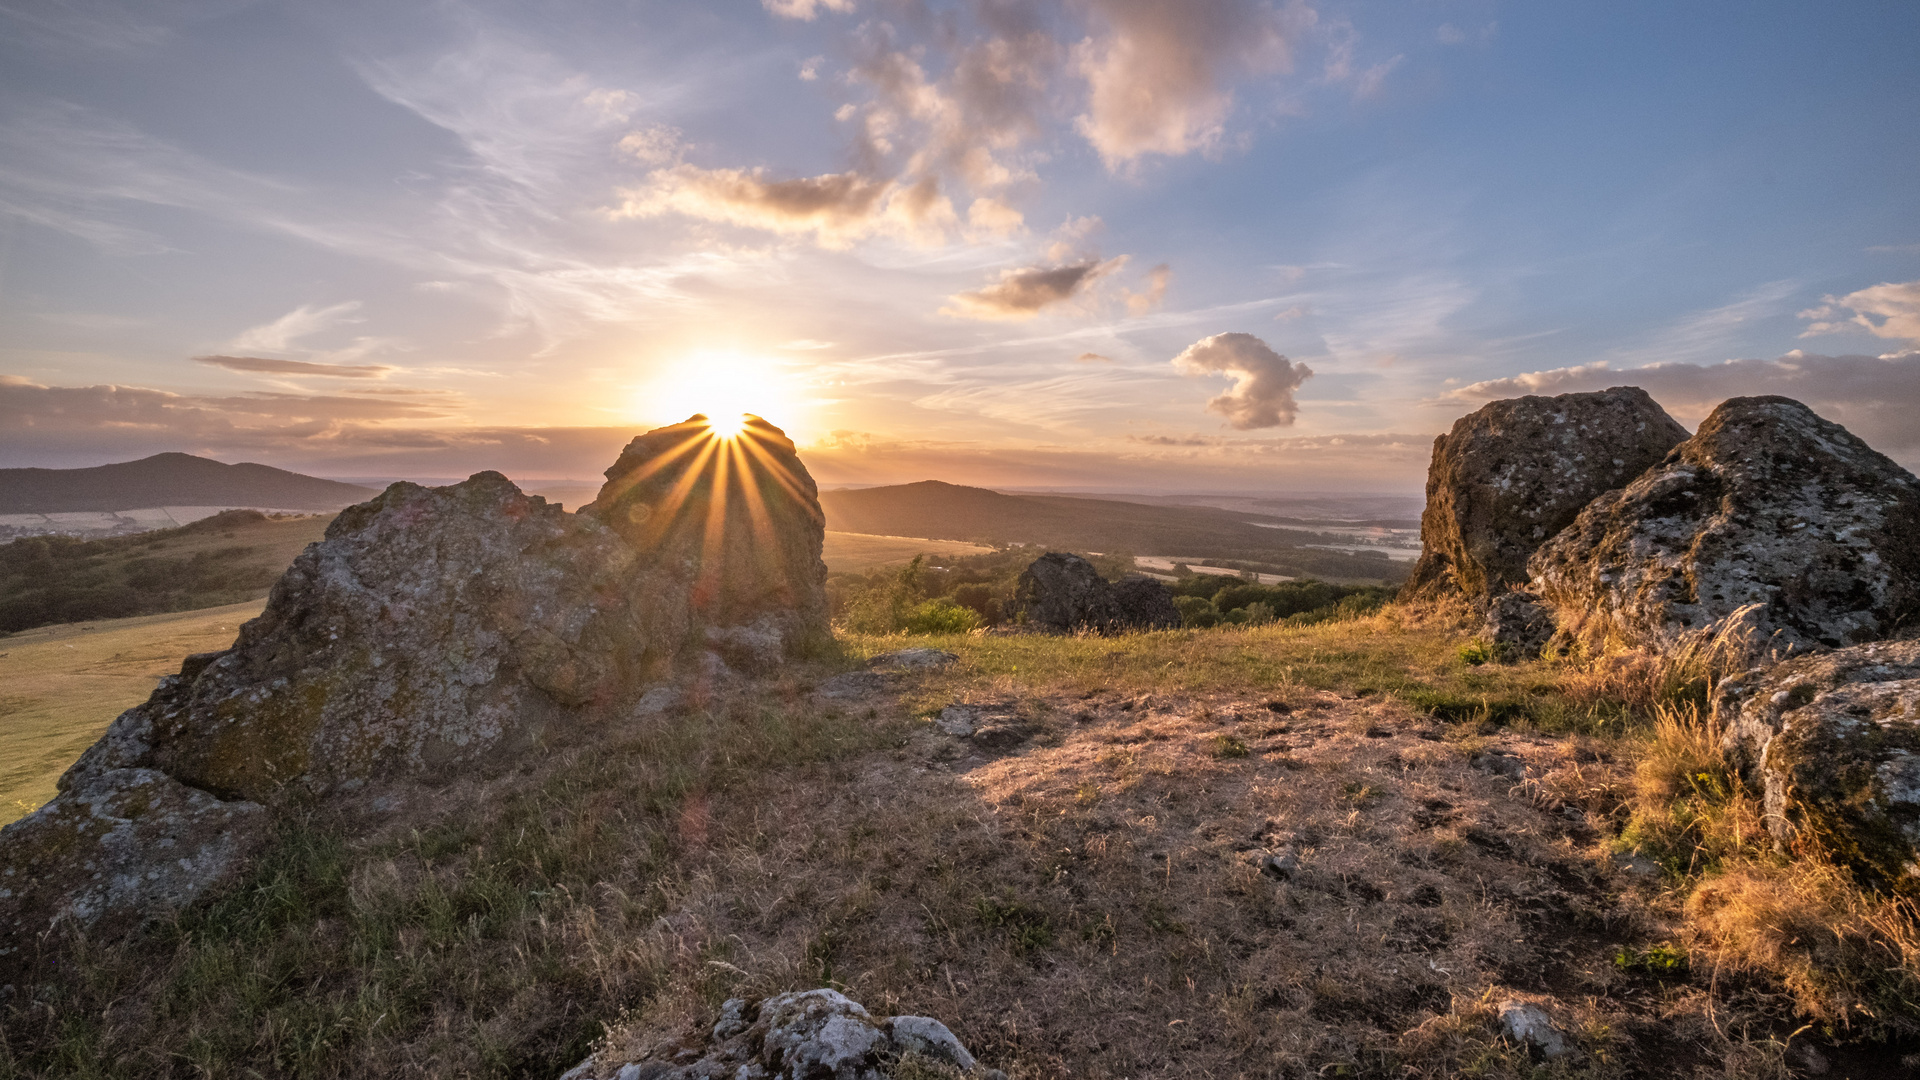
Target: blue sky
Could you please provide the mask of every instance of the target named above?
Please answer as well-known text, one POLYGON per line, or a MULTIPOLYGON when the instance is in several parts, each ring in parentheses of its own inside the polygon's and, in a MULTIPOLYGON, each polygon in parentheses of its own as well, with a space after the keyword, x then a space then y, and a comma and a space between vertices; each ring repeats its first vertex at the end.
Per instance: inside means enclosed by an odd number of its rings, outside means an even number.
POLYGON ((705 3, 392 4, 0 2, 0 465, 84 465, 175 449, 332 475, 449 476, 491 467, 528 479, 593 476, 632 432, 700 410, 752 409, 789 428, 825 483, 940 479, 1005 486, 1234 491, 1418 490, 1433 434, 1492 397, 1641 385, 1690 426, 1729 395, 1797 396, 1912 468, 1920 456, 1920 71, 1920 8, 1910 3, 1508 4, 1477 0, 1395 2, 743 0, 705 3))

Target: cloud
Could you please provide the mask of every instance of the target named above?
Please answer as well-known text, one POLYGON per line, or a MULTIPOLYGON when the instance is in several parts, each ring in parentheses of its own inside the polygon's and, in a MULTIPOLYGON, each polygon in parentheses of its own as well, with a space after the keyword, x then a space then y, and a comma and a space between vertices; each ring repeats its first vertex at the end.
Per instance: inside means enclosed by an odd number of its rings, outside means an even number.
POLYGON ((765 9, 776 16, 805 21, 812 21, 822 10, 842 13, 851 13, 854 9, 854 0, 762 0, 765 9))
POLYGON ((1114 363, 1113 359, 1103 355, 1089 351, 1081 353, 1076 359, 1077 363, 1114 363))
POLYGON ((1136 316, 1145 315, 1159 306, 1163 302, 1171 275, 1170 267, 1163 263, 1152 268, 1147 275, 1147 288, 1141 292, 1127 291, 1126 302, 1130 314, 1136 316))
POLYGON ((938 244, 957 220, 951 203, 931 176, 910 185, 849 172, 781 180, 769 179, 764 170, 710 169, 684 165, 652 172, 649 187, 625 192, 626 201, 615 216, 639 218, 671 213, 790 235, 812 234, 821 247, 840 250, 868 236, 889 235, 925 244, 938 244))
POLYGON ((1293 392, 1314 373, 1304 365, 1293 363, 1253 335, 1244 333, 1223 333, 1206 338, 1189 346, 1171 362, 1178 371, 1190 375, 1228 374, 1237 380, 1231 390, 1210 400, 1206 410, 1223 415, 1234 429, 1245 430, 1292 425, 1298 412, 1293 392))
POLYGON ((657 167, 678 164, 684 151, 683 135, 678 129, 668 125, 656 124, 630 132, 621 138, 617 145, 619 149, 647 165, 657 167))
POLYGON ((1822 305, 1799 313, 1799 318, 1815 320, 1800 336, 1805 337, 1863 328, 1875 336, 1920 344, 1920 280, 1901 283, 1883 283, 1839 297, 1826 296, 1822 305), (1841 318, 1840 309, 1852 311, 1851 317, 1841 318))
POLYGON ((276 320, 249 329, 236 336, 231 343, 234 348, 268 351, 285 351, 294 340, 315 333, 343 320, 362 306, 359 301, 350 301, 323 308, 302 305, 276 320))
POLYGON ((195 362, 241 372, 303 375, 361 379, 368 378, 383 378, 395 369, 381 365, 342 365, 244 356, 204 355, 193 358, 195 362))
POLYGON ((1075 124, 1110 168, 1118 168, 1146 154, 1180 155, 1218 145, 1234 103, 1231 85, 1237 78, 1288 69, 1295 36, 1313 19, 1310 10, 1299 4, 1280 9, 1252 0, 1189 0, 1175 5, 1156 0, 1090 0, 1098 30, 1073 49, 1074 65, 1089 87, 1086 109, 1075 124))
POLYGON ((1069 301, 1098 279, 1125 264, 1126 255, 1102 262, 1096 258, 1050 268, 1036 267, 1003 271, 999 281, 982 289, 953 295, 951 305, 940 310, 945 314, 980 319, 1023 319, 1032 317, 1045 308, 1069 301))
POLYGON ((1473 403, 1528 394, 1552 394, 1596 390, 1618 385, 1635 385, 1646 390, 1682 422, 1696 423, 1721 402, 1731 397, 1773 394, 1795 398, 1847 427, 1879 450, 1890 454, 1920 451, 1920 425, 1912 421, 1920 412, 1920 351, 1880 357, 1861 355, 1828 356, 1797 351, 1773 360, 1737 359, 1715 364, 1661 363, 1617 370, 1604 362, 1533 372, 1471 384, 1448 391, 1444 398, 1473 403))

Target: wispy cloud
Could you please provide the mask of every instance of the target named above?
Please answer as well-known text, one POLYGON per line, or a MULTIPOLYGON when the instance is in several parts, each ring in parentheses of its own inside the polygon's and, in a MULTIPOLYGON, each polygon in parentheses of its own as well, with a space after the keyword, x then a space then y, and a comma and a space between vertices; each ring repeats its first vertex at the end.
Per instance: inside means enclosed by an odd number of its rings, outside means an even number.
POLYGON ((1107 260, 1090 259, 1061 266, 1022 268, 1004 271, 996 282, 978 290, 956 294, 942 313, 977 319, 1028 319, 1047 308, 1064 304, 1082 293, 1101 277, 1125 265, 1126 255, 1107 260))
POLYGON ((244 356, 216 355, 205 355, 192 358, 195 362, 238 372, 311 376, 360 379, 378 379, 389 375, 394 369, 383 365, 344 365, 244 356))
POLYGON ((1883 283, 1839 297, 1826 296, 1822 305, 1799 313, 1800 318, 1814 320, 1800 336, 1805 337, 1862 329, 1877 337, 1906 341, 1920 346, 1920 280, 1900 283, 1883 283))

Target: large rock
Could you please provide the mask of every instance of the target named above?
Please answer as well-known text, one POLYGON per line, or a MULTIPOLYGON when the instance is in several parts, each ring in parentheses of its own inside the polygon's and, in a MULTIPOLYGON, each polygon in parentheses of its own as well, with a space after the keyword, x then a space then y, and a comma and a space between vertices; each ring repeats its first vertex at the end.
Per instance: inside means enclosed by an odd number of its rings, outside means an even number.
POLYGON ((1422 522, 1422 554, 1408 579, 1405 596, 1433 597, 1455 592, 1480 601, 1527 580, 1527 560, 1540 545, 1570 524, 1590 501, 1605 492, 1626 485, 1688 436, 1685 430, 1639 387, 1617 387, 1599 392, 1527 397, 1492 402, 1456 421, 1450 433, 1435 439, 1422 522))
POLYGON ((231 649, 190 657, 143 705, 124 712, 63 776, 54 802, 0 831, 0 928, 34 934, 65 918, 80 924, 126 919, 184 904, 238 874, 265 839, 272 813, 290 804, 351 793, 374 779, 447 775, 524 751, 549 730, 634 711, 675 667, 726 671, 715 653, 742 664, 771 664, 809 637, 827 633, 821 519, 812 482, 777 429, 756 421, 739 440, 719 440, 701 423, 641 435, 615 466, 593 514, 567 514, 490 471, 441 489, 402 483, 342 513, 275 585, 263 615, 245 624, 231 649))
POLYGON ((599 1055, 566 1072, 561 1080, 601 1077, 611 1080, 702 1080, 713 1077, 750 1077, 762 1080, 888 1080, 897 1073, 907 1075, 902 1059, 917 1057, 923 1064, 910 1075, 928 1075, 927 1067, 963 1074, 1005 1080, 997 1070, 984 1070, 950 1030, 935 1019, 915 1016, 872 1017, 862 1005, 829 988, 724 1002, 714 1028, 693 1038, 656 1046, 632 1060, 620 1060, 620 1055, 599 1055))
POLYGON ((269 802, 327 793, 374 777, 457 768, 531 744, 546 726, 592 706, 622 704, 669 661, 688 632, 687 602, 693 575, 648 573, 630 546, 603 525, 527 496, 498 473, 481 473, 458 485, 431 489, 404 483, 342 513, 275 585, 263 615, 245 624, 231 650, 193 658, 145 704, 122 715, 60 782, 117 768, 151 767, 223 797, 269 802))
POLYGON ((605 474, 607 479, 594 502, 582 511, 605 522, 642 554, 644 564, 693 578, 690 618, 709 644, 739 666, 766 667, 829 634, 823 558, 824 522, 815 483, 782 430, 757 417, 747 417, 741 431, 731 439, 718 437, 703 415, 635 437, 605 474))
POLYGON ((1013 613, 1031 627, 1058 632, 1094 631, 1102 633, 1127 630, 1172 628, 1181 625, 1180 615, 1164 585, 1147 577, 1130 577, 1116 584, 1107 583, 1087 560, 1071 553, 1047 553, 1033 563, 1018 577, 1013 600, 1013 613))
POLYGON ((9 969, 36 934, 63 920, 85 925, 183 908, 207 888, 230 882, 269 833, 268 812, 256 802, 223 800, 148 768, 125 768, 81 776, 39 811, 6 827, 0 846, 0 973, 9 969))
POLYGON ((1628 486, 1597 499, 1570 526, 1537 552, 1531 563, 1534 590, 1554 609, 1563 628, 1575 627, 1588 642, 1662 648, 1688 637, 1727 630, 1746 635, 1753 650, 1772 651, 1846 645, 1882 638, 1920 618, 1920 480, 1843 429, 1782 396, 1729 399, 1714 411, 1696 434, 1628 486))
POLYGON ((1725 682, 1715 705, 1729 759, 1748 781, 1763 790, 1767 826, 1784 848, 1803 837, 1813 840, 1874 881, 1910 893, 1920 893, 1920 639, 1869 644, 1797 657, 1725 682))

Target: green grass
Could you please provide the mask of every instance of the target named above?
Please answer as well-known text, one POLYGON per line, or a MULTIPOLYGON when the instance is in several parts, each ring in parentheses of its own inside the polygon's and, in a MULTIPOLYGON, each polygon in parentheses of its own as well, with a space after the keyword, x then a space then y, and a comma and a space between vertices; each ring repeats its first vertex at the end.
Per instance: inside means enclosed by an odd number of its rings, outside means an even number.
POLYGON ((1391 695, 1442 721, 1491 727, 1522 725, 1549 732, 1624 731, 1631 717, 1623 703, 1602 697, 1590 701, 1571 691, 1579 670, 1567 662, 1533 661, 1514 664, 1475 664, 1461 658, 1457 634, 1442 628, 1410 626, 1384 616, 1299 626, 1215 627, 1113 636, 1052 637, 1041 635, 846 635, 848 653, 861 658, 905 647, 929 646, 958 653, 962 661, 926 683, 928 706, 960 685, 988 680, 1013 692, 1121 690, 1134 693, 1234 691, 1271 694, 1280 701, 1293 693, 1329 691, 1349 696, 1391 695))

